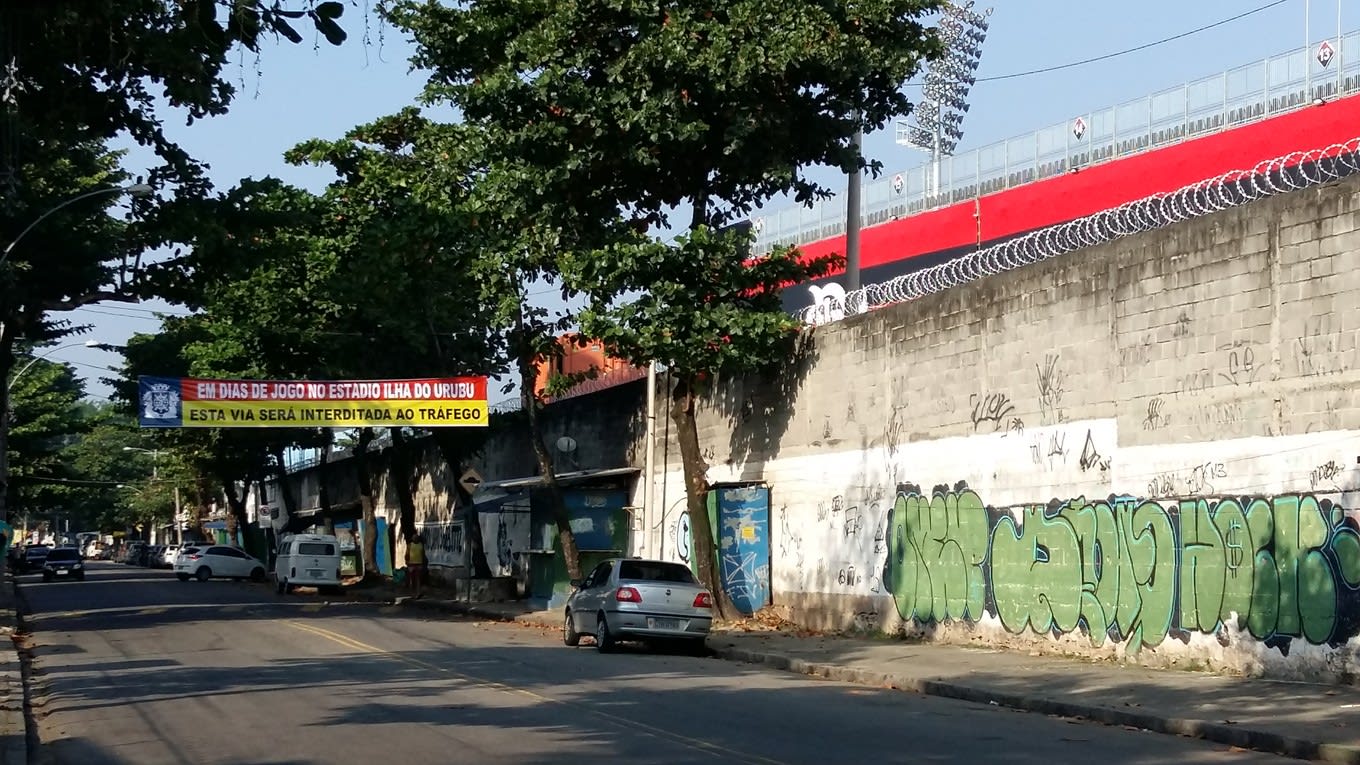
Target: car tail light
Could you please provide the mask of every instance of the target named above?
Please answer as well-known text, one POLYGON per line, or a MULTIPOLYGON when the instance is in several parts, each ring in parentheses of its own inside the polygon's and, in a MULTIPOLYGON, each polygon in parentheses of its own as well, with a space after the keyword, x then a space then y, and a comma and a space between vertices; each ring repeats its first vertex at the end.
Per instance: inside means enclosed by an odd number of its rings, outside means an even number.
POLYGON ((197 560, 203 557, 199 554, 192 554, 188 556, 190 560, 197 560))
POLYGON ((615 595, 616 601, 638 603, 642 602, 641 596, 638 590, 633 587, 627 586, 617 588, 615 595))
POLYGON ((693 607, 698 608, 712 608, 713 602, 711 594, 707 592, 700 592, 693 601, 693 607))

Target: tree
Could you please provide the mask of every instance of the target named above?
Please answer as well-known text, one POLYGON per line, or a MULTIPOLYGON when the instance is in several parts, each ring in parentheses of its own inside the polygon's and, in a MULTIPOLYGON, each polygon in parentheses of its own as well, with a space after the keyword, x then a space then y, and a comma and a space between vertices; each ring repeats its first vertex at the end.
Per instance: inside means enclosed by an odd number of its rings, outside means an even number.
POLYGON ((669 366, 671 418, 675 421, 694 539, 693 554, 702 578, 718 596, 721 613, 731 613, 727 593, 717 586, 721 582, 714 547, 705 541, 713 538, 706 505, 708 464, 697 435, 696 403, 720 379, 773 370, 791 360, 801 324, 783 309, 778 290, 786 285, 824 276, 842 261, 837 255, 804 261, 795 250, 784 250, 754 261, 745 261, 740 254, 749 247, 748 234, 737 229, 719 233, 700 227, 671 245, 655 242, 640 246, 621 246, 605 258, 586 258, 579 261, 577 276, 585 283, 604 287, 602 295, 645 289, 637 299, 622 304, 597 297, 580 316, 582 332, 601 340, 611 353, 639 365, 659 361, 669 366))
MULTIPOLYGON (((302 39, 292 24, 309 22, 327 41, 338 45, 346 36, 337 23, 345 7, 340 1, 306 2, 292 10, 273 0, 53 0, 49 2, 7 2, 0 6, 0 59, 9 70, 0 100, 0 241, 0 379, 9 376, 15 342, 40 343, 74 330, 51 315, 107 300, 131 301, 146 295, 142 254, 156 246, 176 243, 189 200, 202 199, 209 188, 202 166, 165 135, 160 102, 185 110, 190 121, 224 112, 235 94, 228 69, 231 52, 239 46, 259 54, 262 39, 270 33, 297 43, 302 39), (130 180, 107 144, 122 135, 152 149, 160 163, 144 178, 162 194, 134 205, 131 224, 109 215, 118 187, 130 180)), ((3 460, 8 423, 0 421, 0 519, 6 517, 8 466, 3 460)), ((0 392, 0 412, 8 407, 0 392)))
POLYGON ((8 443, 9 459, 13 467, 9 502, 27 513, 55 511, 70 512, 82 477, 72 466, 68 449, 89 428, 88 411, 79 403, 85 389, 70 366, 36 358, 21 376, 8 380, 11 395, 9 411, 0 413, 11 421, 8 443))
MULTIPOLYGON (((937 38, 921 21, 944 0, 873 0, 869 2, 778 0, 662 4, 611 0, 546 0, 532 4, 496 2, 453 4, 398 0, 388 17, 417 41, 414 67, 431 71, 425 98, 450 103, 490 134, 491 161, 517 162, 527 167, 517 192, 526 205, 574 210, 584 225, 608 225, 620 214, 642 228, 668 225, 670 213, 689 207, 688 236, 674 247, 640 240, 612 246, 582 261, 576 287, 591 294, 595 311, 581 323, 605 334, 622 355, 638 363, 668 360, 677 383, 672 409, 685 451, 686 483, 695 538, 711 538, 703 493, 708 490, 692 414, 694 399, 715 370, 732 372, 768 361, 787 341, 788 320, 772 310, 775 290, 791 281, 828 271, 830 260, 799 265, 797 254, 781 253, 747 267, 739 238, 712 233, 783 193, 805 203, 831 194, 807 174, 812 166, 829 165, 850 173, 878 167, 861 156, 854 137, 909 113, 911 105, 900 86, 941 51, 937 38), (658 292, 652 300, 630 308, 615 305, 625 289, 658 292), (752 361, 748 366, 725 354, 738 348, 752 361)), ((709 558, 700 575, 717 592, 718 576, 707 544, 697 544, 695 553, 709 558)))

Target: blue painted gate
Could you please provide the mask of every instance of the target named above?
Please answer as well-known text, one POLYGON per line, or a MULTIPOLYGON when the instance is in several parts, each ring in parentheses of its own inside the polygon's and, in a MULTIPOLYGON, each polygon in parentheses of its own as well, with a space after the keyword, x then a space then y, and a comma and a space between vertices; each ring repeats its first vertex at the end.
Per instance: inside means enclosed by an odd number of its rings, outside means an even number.
POLYGON ((715 528, 718 538, 719 568, 723 587, 738 610, 748 615, 771 603, 770 542, 770 490, 761 484, 718 488, 714 492, 717 502, 717 523, 715 528))

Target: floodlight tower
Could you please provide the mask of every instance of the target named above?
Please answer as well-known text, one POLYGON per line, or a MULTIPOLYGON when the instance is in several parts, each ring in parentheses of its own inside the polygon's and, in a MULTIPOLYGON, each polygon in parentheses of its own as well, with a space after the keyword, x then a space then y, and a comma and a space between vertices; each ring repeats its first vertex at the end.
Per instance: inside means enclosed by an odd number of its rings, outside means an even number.
POLYGON ((915 125, 899 120, 897 127, 897 144, 913 146, 929 153, 931 168, 930 197, 939 195, 941 157, 952 155, 963 134, 961 127, 963 116, 969 109, 967 98, 970 88, 976 81, 975 73, 980 63, 981 49, 987 33, 992 8, 979 12, 973 10, 974 0, 968 0, 961 5, 953 4, 946 5, 938 26, 941 41, 946 49, 943 57, 931 64, 924 83, 922 99, 913 111, 915 125))

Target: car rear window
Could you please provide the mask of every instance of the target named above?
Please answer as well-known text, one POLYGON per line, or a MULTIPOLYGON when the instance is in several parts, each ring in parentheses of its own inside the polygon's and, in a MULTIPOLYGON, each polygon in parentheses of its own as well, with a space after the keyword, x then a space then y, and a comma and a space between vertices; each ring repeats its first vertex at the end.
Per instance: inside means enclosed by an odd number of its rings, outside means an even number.
POLYGON ((49 548, 41 546, 34 546, 26 549, 26 554, 31 555, 45 555, 49 553, 49 548))
POLYGON ((73 549, 57 549, 50 552, 47 557, 49 561, 57 562, 62 561, 74 561, 79 560, 79 555, 77 551, 73 549))
POLYGON ((696 582, 695 578, 690 570, 685 566, 673 563, 625 560, 620 562, 619 579, 637 581, 650 581, 691 584, 696 582))
POLYGON ((298 544, 298 554, 303 555, 326 556, 334 555, 334 545, 329 543, 309 542, 302 542, 298 544))

